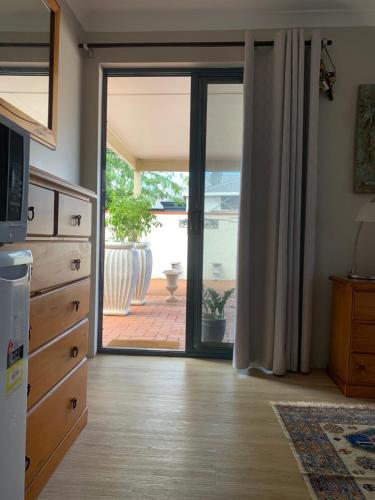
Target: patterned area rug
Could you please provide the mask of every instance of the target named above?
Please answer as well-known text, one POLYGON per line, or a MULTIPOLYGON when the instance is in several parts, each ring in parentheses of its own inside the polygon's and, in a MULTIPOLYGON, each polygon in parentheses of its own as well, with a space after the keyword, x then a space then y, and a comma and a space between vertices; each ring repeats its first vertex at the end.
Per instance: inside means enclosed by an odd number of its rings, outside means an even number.
POLYGON ((375 405, 363 406, 336 405, 309 403, 287 403, 280 402, 271 404, 288 439, 312 497, 316 499, 334 500, 332 499, 349 500, 366 499, 375 500, 375 405))

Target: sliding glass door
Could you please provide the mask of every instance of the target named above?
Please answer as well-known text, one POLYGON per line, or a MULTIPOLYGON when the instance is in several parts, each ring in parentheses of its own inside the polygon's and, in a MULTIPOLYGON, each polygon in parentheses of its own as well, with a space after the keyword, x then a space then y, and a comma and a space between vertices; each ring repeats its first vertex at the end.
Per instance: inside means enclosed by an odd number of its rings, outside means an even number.
POLYGON ((148 70, 105 69, 104 73, 103 122, 102 222, 101 241, 101 318, 99 332, 99 347, 102 352, 134 354, 153 354, 219 357, 231 357, 235 330, 237 247, 242 139, 242 69, 148 70), (152 228, 140 236, 142 240, 128 233, 135 221, 126 222, 130 212, 134 215, 137 209, 137 218, 150 220, 152 228), (138 288, 144 291, 139 298, 138 288))

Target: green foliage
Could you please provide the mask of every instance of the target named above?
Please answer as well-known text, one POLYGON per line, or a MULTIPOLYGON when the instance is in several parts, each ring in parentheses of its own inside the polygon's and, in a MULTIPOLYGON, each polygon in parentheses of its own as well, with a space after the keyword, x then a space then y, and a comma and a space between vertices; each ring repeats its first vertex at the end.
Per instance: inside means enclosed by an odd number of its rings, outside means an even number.
MULTIPOLYGON (((155 205, 157 201, 173 201, 178 204, 185 204, 183 194, 188 185, 188 175, 181 173, 180 174, 165 172, 143 172, 141 176, 141 186, 142 196, 149 201, 151 207, 155 205)), ((119 197, 132 196, 134 188, 134 171, 127 162, 122 159, 111 149, 107 149, 106 154, 106 208, 109 208, 112 202, 119 197)))
POLYGON ((211 288, 207 288, 203 294, 203 308, 202 315, 203 319, 210 320, 215 320, 224 319, 224 308, 228 300, 233 293, 234 292, 234 288, 225 291, 223 295, 220 295, 215 289, 211 288))
POLYGON ((156 220, 156 216, 151 213, 151 204, 147 199, 142 196, 138 197, 123 195, 125 196, 113 196, 109 207, 108 224, 111 228, 116 241, 122 241, 126 240, 132 242, 140 242, 141 238, 149 233, 153 227, 158 227, 162 225, 156 220))
POLYGON ((134 185, 133 174, 133 169, 113 151, 107 148, 106 153, 106 208, 108 209, 111 204, 119 198, 130 196, 133 194, 134 185))

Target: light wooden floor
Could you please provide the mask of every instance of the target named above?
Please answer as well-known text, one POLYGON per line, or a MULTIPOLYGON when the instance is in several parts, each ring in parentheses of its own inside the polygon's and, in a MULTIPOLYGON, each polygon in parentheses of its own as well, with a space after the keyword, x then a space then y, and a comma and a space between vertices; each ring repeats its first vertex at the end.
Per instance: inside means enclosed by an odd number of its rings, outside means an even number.
POLYGON ((299 500, 310 499, 292 453, 268 401, 346 401, 334 385, 323 372, 316 372, 308 376, 295 375, 279 378, 256 374, 252 378, 235 374, 229 362, 170 358, 101 355, 89 362, 89 424, 63 461, 39 498, 43 500, 97 500, 116 499, 191 500, 240 500, 244 499, 265 500, 299 500))

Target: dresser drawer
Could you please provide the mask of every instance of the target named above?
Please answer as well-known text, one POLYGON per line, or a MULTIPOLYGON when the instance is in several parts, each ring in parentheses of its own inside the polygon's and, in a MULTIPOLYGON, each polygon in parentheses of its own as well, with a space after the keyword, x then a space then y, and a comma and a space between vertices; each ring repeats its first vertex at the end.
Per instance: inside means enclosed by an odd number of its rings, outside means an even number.
POLYGON ((39 400, 70 371, 86 356, 88 345, 88 321, 87 319, 79 323, 69 330, 29 356, 28 383, 28 408, 30 408, 39 400))
POLYGON ((84 279, 83 281, 77 282, 32 298, 30 302, 30 331, 29 352, 32 352, 76 323, 83 319, 89 313, 90 297, 90 279, 84 279))
POLYGON ((51 288, 74 281, 77 281, 90 275, 91 259, 91 246, 89 241, 37 241, 33 240, 4 246, 2 250, 8 250, 31 249, 34 261, 32 267, 31 292, 35 292, 51 288))
POLYGON ((67 242, 63 241, 28 241, 24 243, 11 245, 13 249, 31 249, 34 261, 32 267, 31 292, 34 292, 50 288, 73 281, 79 280, 90 275, 91 260, 90 256, 91 250, 90 242, 86 241, 67 242))
POLYGON ((356 320, 375 321, 375 291, 361 291, 355 290, 353 293, 353 319, 356 320))
POLYGON ((352 323, 352 343, 351 347, 352 351, 359 352, 364 352, 375 353, 375 324, 357 323, 352 323))
POLYGON ((29 412, 27 420, 26 445, 26 488, 31 482, 46 463, 53 452, 86 408, 87 361, 85 360, 70 374, 29 412))
MULTIPOLYGON (((356 353, 351 355, 350 366, 350 382, 354 384, 375 384, 375 354, 360 354, 356 353)), ((375 396, 375 385, 374 387, 374 398, 375 396)))
POLYGON ((58 235, 63 236, 74 236, 87 237, 91 235, 91 203, 71 196, 59 193, 58 196, 58 235))
POLYGON ((28 204, 28 218, 27 231, 28 235, 54 235, 54 225, 55 219, 54 215, 55 209, 55 192, 51 190, 31 184, 29 185, 28 204))

